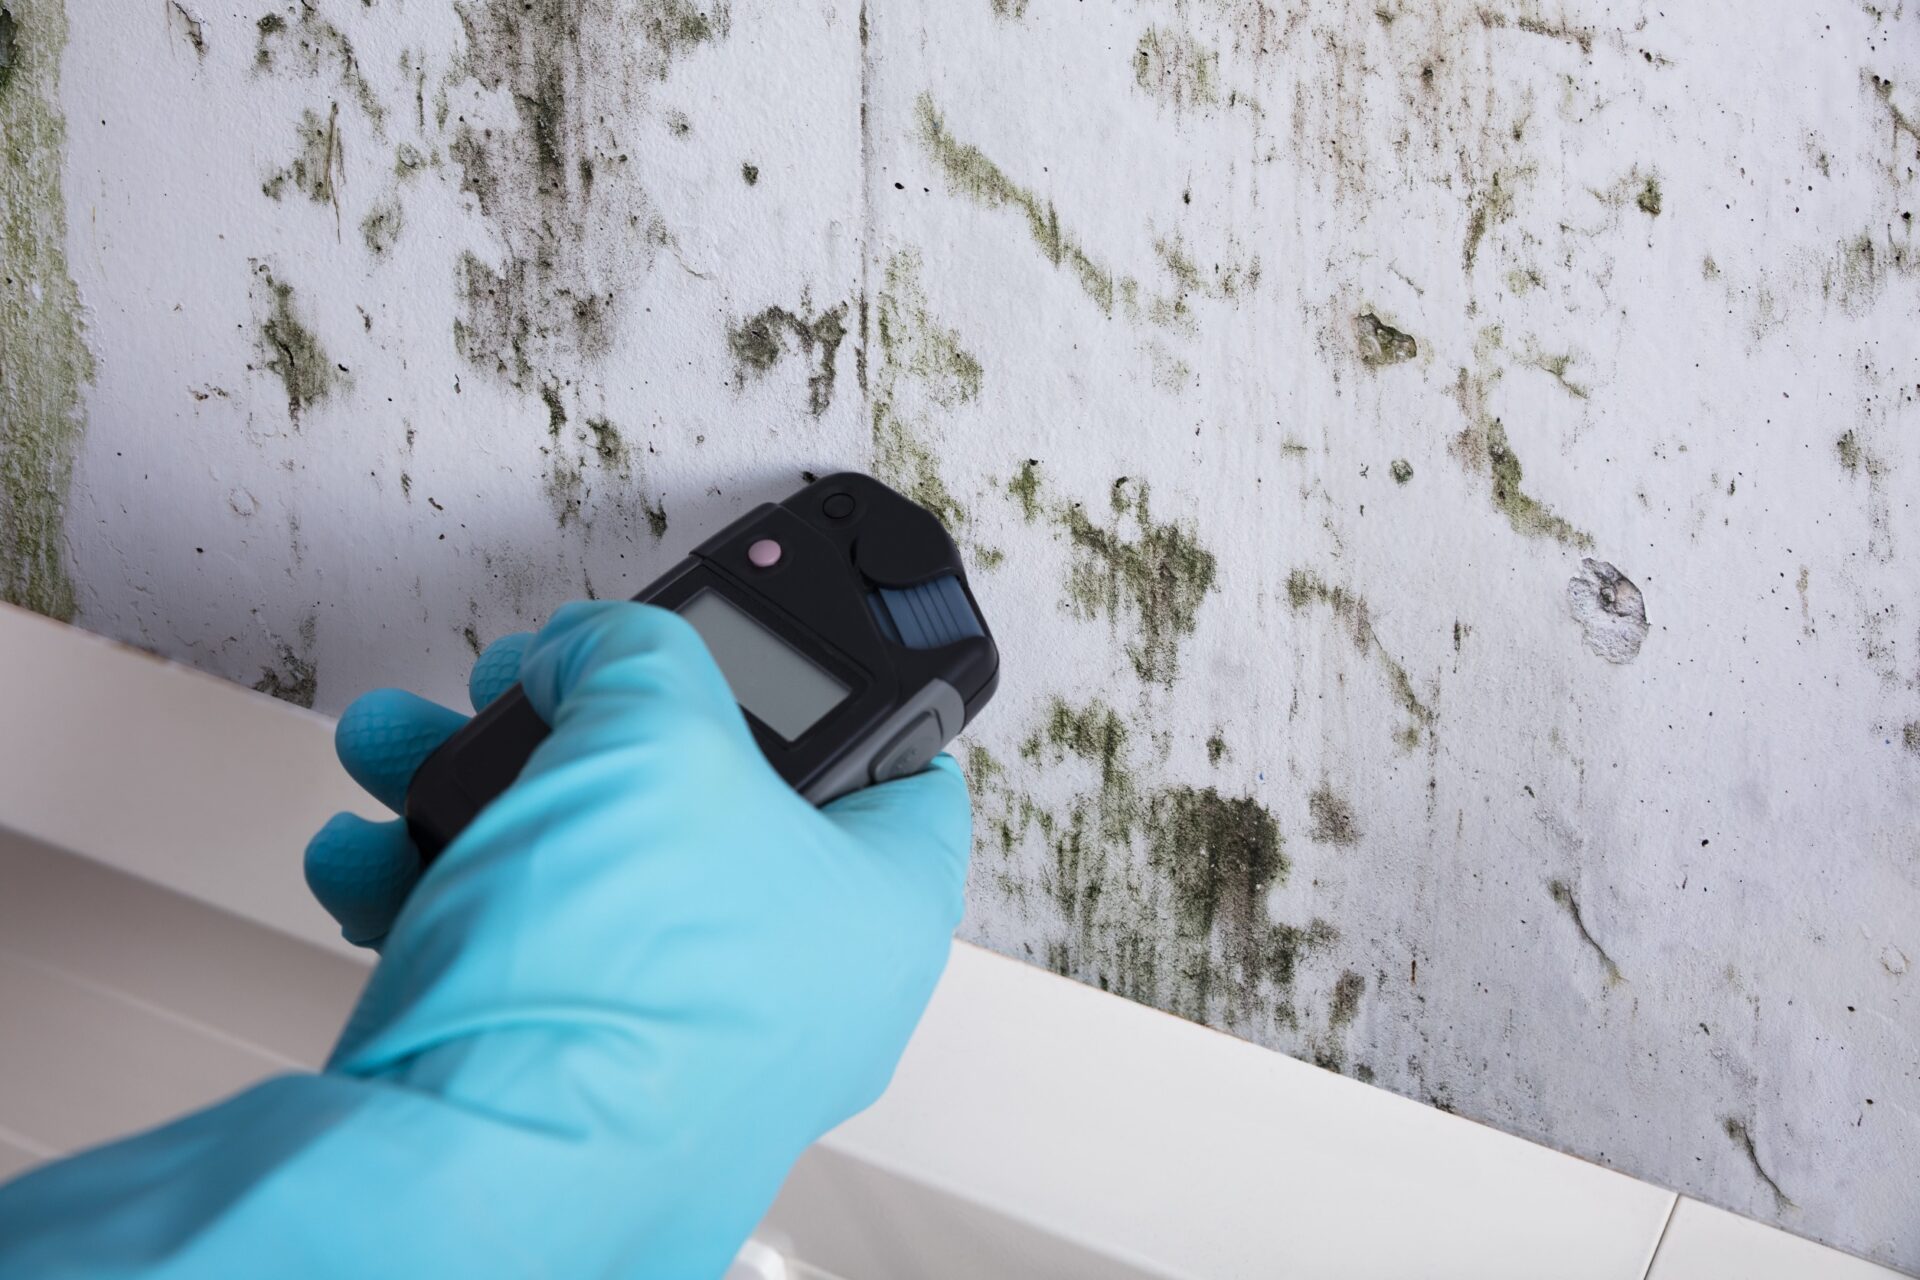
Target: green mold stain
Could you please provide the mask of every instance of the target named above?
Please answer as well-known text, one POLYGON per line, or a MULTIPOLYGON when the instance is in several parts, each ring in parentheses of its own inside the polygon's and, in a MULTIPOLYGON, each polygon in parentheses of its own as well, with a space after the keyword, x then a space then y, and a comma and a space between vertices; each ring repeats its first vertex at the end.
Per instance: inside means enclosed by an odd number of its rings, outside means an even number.
POLYGON ((1496 418, 1484 424, 1484 458, 1493 478, 1492 493, 1494 505, 1505 514, 1512 528, 1530 537, 1547 537, 1579 549, 1591 549, 1593 539, 1522 489, 1523 470, 1520 461, 1510 446, 1503 424, 1496 418))
POLYGON ((1031 0, 990 0, 991 10, 996 17, 1008 19, 1017 19, 1024 16, 1031 0))
POLYGON ((951 533, 967 523, 967 513, 940 474, 937 455, 921 436, 923 425, 900 400, 908 391, 924 396, 941 409, 952 409, 979 397, 984 375, 979 361, 961 346, 958 333, 938 323, 929 313, 926 295, 920 281, 921 262, 917 253, 902 251, 889 260, 873 320, 881 356, 869 386, 875 473, 937 516, 951 533))
POLYGON ((1008 487, 1029 524, 1045 516, 1065 534, 1074 553, 1066 584, 1066 599, 1076 616, 1130 621, 1136 634, 1126 649, 1138 677, 1171 687, 1177 672, 1180 640, 1194 632, 1198 609, 1214 586, 1217 558, 1200 543, 1192 529, 1176 522, 1156 522, 1151 515, 1148 485, 1122 477, 1111 486, 1108 500, 1115 519, 1110 526, 1094 522, 1080 503, 1048 504, 1042 496, 1037 462, 1028 459, 1008 487))
POLYGON ((1031 524, 1041 513, 1039 467, 1039 460, 1029 459, 1024 461, 1015 475, 1008 483, 1008 493, 1019 503, 1024 519, 1031 524))
POLYGON ((1405 458, 1394 459, 1390 465, 1390 474, 1395 483, 1403 486, 1411 481, 1414 473, 1411 463, 1405 458))
POLYGON ((262 676, 251 685, 254 690, 308 709, 314 706, 317 688, 317 667, 311 655, 315 643, 317 616, 309 615, 299 626, 299 648, 282 641, 277 644, 278 661, 275 666, 262 668, 262 676))
POLYGON ((362 238, 368 249, 377 256, 385 256, 397 241, 404 225, 404 211, 397 198, 390 196, 377 202, 361 221, 362 238))
POLYGON ((68 28, 64 6, 54 0, 36 0, 9 11, 0 33, 0 243, 6 264, 0 275, 0 471, 0 600, 67 621, 78 611, 75 590, 64 560, 63 522, 78 442, 85 427, 80 389, 93 378, 94 365, 84 339, 80 302, 65 256, 67 215, 62 176, 67 128, 59 107, 59 74, 68 28))
POLYGON ((1663 202, 1662 189, 1657 177, 1646 177, 1635 197, 1635 205, 1647 215, 1656 217, 1662 212, 1663 202))
POLYGON ((1309 831, 1309 838, 1316 842, 1350 847, 1358 842, 1360 834, 1351 806, 1328 786, 1323 784, 1312 792, 1309 798, 1309 812, 1313 824, 1309 831))
POLYGON ((1920 754, 1920 720, 1909 722, 1904 726, 1902 736, 1905 749, 1916 754, 1920 754))
POLYGON ((1360 1001, 1366 989, 1365 977, 1354 970, 1345 970, 1337 980, 1331 997, 1328 1020, 1330 1028, 1337 1032, 1343 1030, 1352 1023, 1357 1015, 1360 1001))
POLYGON ((1511 176, 1495 170, 1487 185, 1472 193, 1468 203, 1468 219, 1463 246, 1463 268, 1470 273, 1474 267, 1480 247, 1487 233, 1494 225, 1511 217, 1514 208, 1513 195, 1510 185, 1511 176))
POLYGON ((843 303, 814 317, 795 312, 774 305, 728 329, 728 344, 734 359, 736 388, 767 373, 787 352, 789 339, 797 344, 803 357, 815 367, 808 379, 808 405, 811 415, 820 416, 829 407, 835 386, 837 354, 847 332, 848 303, 843 303))
POLYGON ((1135 80, 1139 88, 1160 103, 1178 109, 1209 105, 1218 101, 1218 53, 1205 47, 1188 33, 1150 26, 1136 44, 1133 60, 1135 80))
POLYGON ((1537 354, 1531 361, 1534 367, 1547 373, 1554 378, 1567 393, 1578 399, 1586 400, 1591 396, 1588 387, 1569 378, 1568 371, 1573 363, 1572 354, 1551 355, 1537 354))
POLYGON ((289 186, 315 203, 331 205, 337 200, 337 177, 344 174, 344 153, 338 133, 338 108, 336 104, 324 118, 311 109, 304 110, 296 126, 297 146, 292 161, 269 176, 262 184, 262 194, 276 200, 282 200, 289 186))
POLYGON ((297 426, 304 410, 330 396, 343 377, 314 334, 296 315, 293 287, 276 279, 267 267, 256 263, 255 271, 268 293, 268 315, 259 323, 255 341, 265 368, 280 379, 285 389, 290 420, 297 426))
POLYGON ((1370 311, 1354 317, 1354 328, 1360 360, 1371 368, 1379 368, 1412 360, 1418 355, 1418 342, 1410 335, 1383 322, 1370 311))
POLYGON ((1149 784, 1134 769, 1132 735, 1120 714, 1098 700, 1079 706, 1055 699, 1020 750, 1028 763, 1060 771, 1069 760, 1091 768, 1095 781, 1055 811, 1009 789, 996 830, 1007 857, 1032 838, 1042 841, 1049 857, 1042 879, 1068 930, 1055 969, 1172 1013, 1218 1026, 1264 1029, 1295 1022, 1290 993, 1300 961, 1338 937, 1324 920, 1299 927, 1274 921, 1267 914, 1267 896, 1290 872, 1282 835, 1273 814, 1254 798, 1179 783, 1149 784))
POLYGON ((322 16, 316 7, 303 1, 293 22, 277 12, 262 16, 256 24, 255 70, 262 73, 288 70, 313 78, 329 65, 336 67, 338 83, 351 95, 377 133, 384 137, 386 111, 362 71, 352 44, 340 30, 322 16))
POLYGON ((1437 713, 1420 699, 1406 670, 1384 647, 1371 624, 1370 608, 1363 598, 1341 586, 1329 583, 1311 571, 1298 569, 1289 574, 1287 586, 1289 604, 1294 611, 1300 612, 1316 605, 1325 605, 1345 627, 1356 649, 1374 658, 1386 673, 1393 696, 1409 718, 1409 723, 1396 733, 1396 741, 1404 748, 1416 747, 1423 733, 1430 733, 1437 720, 1437 713))
POLYGON ((1206 752, 1209 764, 1217 768, 1228 755, 1228 746, 1223 736, 1217 731, 1208 738, 1206 745, 1206 752))
POLYGON ((915 105, 920 141, 945 174, 950 190, 990 208, 1011 208, 1023 214, 1033 239, 1049 262, 1070 272, 1086 293, 1104 313, 1111 314, 1122 291, 1130 295, 1138 289, 1132 280, 1117 281, 1113 273, 1094 260, 1073 236, 1064 230, 1053 204, 1012 180, 978 147, 958 140, 950 133, 930 94, 922 94, 915 105))

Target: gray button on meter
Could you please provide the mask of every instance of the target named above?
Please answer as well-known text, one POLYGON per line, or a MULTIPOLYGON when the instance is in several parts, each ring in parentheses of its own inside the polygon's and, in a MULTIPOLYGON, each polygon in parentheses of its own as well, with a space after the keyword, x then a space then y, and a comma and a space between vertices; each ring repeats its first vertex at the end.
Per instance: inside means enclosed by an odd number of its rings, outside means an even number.
POLYGON ((922 713, 876 754, 871 776, 875 782, 884 782, 918 772, 928 764, 946 740, 936 712, 928 711, 922 713))

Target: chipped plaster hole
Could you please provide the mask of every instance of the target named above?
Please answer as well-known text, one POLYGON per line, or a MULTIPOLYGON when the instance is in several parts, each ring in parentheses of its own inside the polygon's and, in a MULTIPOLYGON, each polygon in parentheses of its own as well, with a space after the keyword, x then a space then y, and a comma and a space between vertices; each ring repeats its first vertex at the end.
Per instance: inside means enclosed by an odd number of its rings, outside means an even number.
POLYGON ((1412 336, 1382 322, 1371 311, 1354 317, 1354 326, 1360 357, 1363 363, 1376 368, 1413 359, 1418 353, 1418 344, 1412 336))
POLYGON ((1568 604, 1575 619, 1580 623, 1587 647, 1610 663, 1623 664, 1636 659, 1649 629, 1642 594, 1637 586, 1608 562, 1584 557, 1581 573, 1568 581, 1568 604))

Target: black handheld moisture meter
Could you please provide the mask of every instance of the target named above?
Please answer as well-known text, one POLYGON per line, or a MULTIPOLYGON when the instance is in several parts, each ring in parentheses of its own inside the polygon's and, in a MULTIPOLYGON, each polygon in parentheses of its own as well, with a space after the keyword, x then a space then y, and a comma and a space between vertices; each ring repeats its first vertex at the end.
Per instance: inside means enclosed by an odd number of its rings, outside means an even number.
MULTIPOLYGON (((988 704, 998 682, 999 655, 970 590, 956 545, 933 514, 868 476, 844 472, 812 483, 778 505, 760 505, 709 539, 633 599, 675 610, 698 630, 728 681, 762 752, 787 782, 815 805, 864 786, 917 772, 988 704)), ((510 785, 549 730, 517 686, 489 705, 421 764, 406 793, 405 818, 423 858, 431 860, 495 797, 510 785)))

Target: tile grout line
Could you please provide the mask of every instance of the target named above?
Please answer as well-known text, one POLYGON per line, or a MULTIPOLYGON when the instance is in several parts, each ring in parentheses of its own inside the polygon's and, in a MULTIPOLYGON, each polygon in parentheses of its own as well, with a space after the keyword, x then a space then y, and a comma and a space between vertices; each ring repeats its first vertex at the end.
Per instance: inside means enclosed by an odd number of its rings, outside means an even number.
POLYGON ((1652 1280, 1654 1269, 1657 1264, 1659 1254, 1682 1197, 1678 1192, 1669 1192, 1669 1203, 1660 1229, 1639 1280, 1652 1280))

